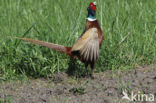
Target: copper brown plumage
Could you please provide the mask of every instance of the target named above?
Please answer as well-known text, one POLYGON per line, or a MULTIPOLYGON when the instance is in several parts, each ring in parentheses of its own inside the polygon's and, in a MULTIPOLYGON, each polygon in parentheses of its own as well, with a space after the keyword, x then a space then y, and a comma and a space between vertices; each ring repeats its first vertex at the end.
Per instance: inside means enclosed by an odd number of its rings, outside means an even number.
POLYGON ((84 32, 82 33, 80 37, 75 43, 72 47, 67 47, 60 45, 52 43, 45 42, 43 41, 35 40, 27 38, 22 38, 16 37, 17 39, 21 39, 31 43, 38 44, 42 46, 45 46, 54 50, 64 53, 69 56, 73 58, 77 58, 82 61, 85 65, 87 76, 88 74, 88 65, 92 66, 91 67, 91 72, 90 76, 93 78, 94 78, 93 74, 94 66, 99 56, 99 50, 103 40, 103 33, 101 28, 96 18, 96 3, 94 2, 95 3, 90 3, 88 9, 88 14, 87 18, 84 32))

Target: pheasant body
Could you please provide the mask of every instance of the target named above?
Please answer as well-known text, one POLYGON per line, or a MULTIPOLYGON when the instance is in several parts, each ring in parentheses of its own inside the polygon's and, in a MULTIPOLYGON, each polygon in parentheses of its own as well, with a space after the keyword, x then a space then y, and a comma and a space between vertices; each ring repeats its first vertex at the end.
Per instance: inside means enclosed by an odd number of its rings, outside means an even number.
POLYGON ((86 25, 86 29, 85 31, 73 46, 71 50, 71 52, 73 55, 77 55, 77 56, 81 61, 85 63, 89 63, 96 62, 97 58, 98 60, 99 53, 99 49, 102 42, 103 37, 101 28, 100 27, 98 24, 97 19, 95 22, 91 23, 89 22, 91 21, 87 21, 86 25))
POLYGON ((46 42, 37 40, 35 40, 27 38, 20 38, 16 37, 17 39, 21 39, 31 43, 38 44, 42 46, 45 46, 54 50, 64 53, 69 56, 73 58, 77 58, 82 61, 85 65, 87 72, 86 72, 88 76, 88 65, 92 66, 91 67, 91 72, 90 76, 93 78, 94 78, 93 74, 94 66, 99 56, 99 50, 103 40, 103 35, 102 30, 97 20, 96 19, 96 3, 90 3, 88 9, 88 17, 86 21, 85 29, 81 36, 80 37, 75 43, 72 47, 67 47, 60 45, 46 42))

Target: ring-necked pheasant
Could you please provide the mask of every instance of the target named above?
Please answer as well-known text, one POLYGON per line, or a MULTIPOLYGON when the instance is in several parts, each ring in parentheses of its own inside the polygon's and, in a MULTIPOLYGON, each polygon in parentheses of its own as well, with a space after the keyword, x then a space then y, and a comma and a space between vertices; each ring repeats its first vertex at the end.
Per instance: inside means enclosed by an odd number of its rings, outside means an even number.
POLYGON ((75 43, 73 46, 74 47, 67 47, 60 45, 46 42, 37 40, 35 40, 27 38, 22 38, 16 37, 17 39, 21 39, 31 43, 38 44, 42 46, 47 46, 45 47, 52 48, 54 50, 64 53, 71 57, 76 58, 77 58, 82 61, 85 65, 87 76, 88 74, 88 65, 92 66, 91 67, 91 72, 90 76, 93 78, 94 78, 93 74, 94 66, 99 56, 99 50, 103 40, 103 35, 102 30, 96 18, 96 2, 91 2, 87 10, 88 10, 88 14, 86 22, 85 29, 81 36, 80 37, 75 43))

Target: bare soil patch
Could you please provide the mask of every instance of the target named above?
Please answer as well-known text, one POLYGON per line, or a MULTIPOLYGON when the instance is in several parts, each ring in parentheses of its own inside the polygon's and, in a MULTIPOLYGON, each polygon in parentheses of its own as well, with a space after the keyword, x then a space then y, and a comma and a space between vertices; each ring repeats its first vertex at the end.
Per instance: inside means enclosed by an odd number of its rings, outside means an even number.
MULTIPOLYGON (((118 70, 114 72, 110 71, 106 71, 101 73, 97 73, 95 74, 95 78, 96 79, 92 80, 89 78, 74 78, 70 77, 65 73, 59 73, 55 75, 51 78, 47 80, 48 79, 38 79, 25 81, 23 84, 22 81, 21 81, 1 82, 0 85, 0 102, 10 101, 12 103, 126 103, 125 100, 122 100, 123 95, 122 91, 126 89, 129 94, 132 91, 137 92, 141 92, 145 94, 154 94, 155 96, 155 101, 149 103, 156 103, 156 65, 149 65, 151 66, 137 67, 139 68, 123 71, 118 70)), ((128 100, 127 103, 131 103, 128 100)), ((147 103, 149 102, 141 102, 143 103, 147 103)))

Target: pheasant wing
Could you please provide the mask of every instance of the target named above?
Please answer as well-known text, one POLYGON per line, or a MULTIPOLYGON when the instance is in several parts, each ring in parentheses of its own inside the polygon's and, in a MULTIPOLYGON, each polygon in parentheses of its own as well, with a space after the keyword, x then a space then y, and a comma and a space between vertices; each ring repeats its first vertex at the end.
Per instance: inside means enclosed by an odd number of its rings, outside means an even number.
POLYGON ((83 34, 83 35, 82 37, 78 39, 72 48, 71 52, 78 51, 79 51, 80 55, 81 56, 83 60, 88 61, 94 61, 98 58, 99 50, 99 43, 98 32, 96 28, 92 28, 88 30, 83 34))

